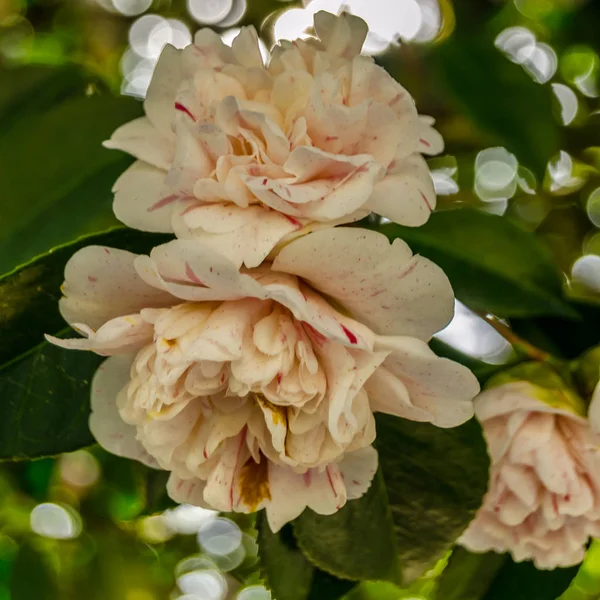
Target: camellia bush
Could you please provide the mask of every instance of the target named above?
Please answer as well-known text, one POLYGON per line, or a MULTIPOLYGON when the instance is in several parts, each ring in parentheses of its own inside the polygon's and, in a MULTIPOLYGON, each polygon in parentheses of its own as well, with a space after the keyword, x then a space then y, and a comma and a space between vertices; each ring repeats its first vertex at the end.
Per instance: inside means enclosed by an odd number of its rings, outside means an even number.
MULTIPOLYGON (((395 74, 360 53, 369 29, 359 16, 318 11, 311 38, 277 42, 265 60, 254 27, 243 27, 229 47, 213 29, 202 28, 187 47, 164 46, 143 103, 112 95, 72 66, 6 68, 0 77, 3 215, 0 290, 1 356, 0 459, 24 462, 97 445, 156 474, 161 510, 174 502, 218 511, 238 520, 257 543, 257 568, 237 576, 237 586, 264 584, 276 600, 392 599, 422 597, 440 600, 555 600, 568 589, 600 528, 600 308, 597 296, 579 297, 541 236, 510 218, 459 203, 440 211, 431 169, 444 151, 444 138, 395 74), (513 346, 505 361, 494 365, 467 355, 433 337, 451 322, 458 299, 513 346), (27 145, 33 131, 44 144, 27 145), (27 156, 28 176, 17 166, 27 156), (18 91, 6 94, 2 78, 18 91)), ((462 46, 453 37, 431 57, 446 78, 477 78, 478 40, 476 33, 462 46)), ((527 120, 508 144, 533 176, 542 177, 555 144, 532 138, 527 120)), ((471 108, 497 92, 508 95, 537 86, 517 64, 504 82, 485 72, 471 108)), ((513 127, 519 106, 490 122, 492 134, 513 127)))

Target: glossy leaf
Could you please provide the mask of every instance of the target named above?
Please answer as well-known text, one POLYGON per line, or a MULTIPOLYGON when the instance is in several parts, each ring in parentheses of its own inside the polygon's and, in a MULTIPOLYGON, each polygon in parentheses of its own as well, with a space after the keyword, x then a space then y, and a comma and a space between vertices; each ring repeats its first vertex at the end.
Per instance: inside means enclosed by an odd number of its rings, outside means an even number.
POLYGON ((294 529, 300 548, 313 564, 326 571, 340 577, 356 580, 385 580, 401 583, 401 567, 393 529, 393 525, 382 475, 378 473, 367 493, 358 500, 347 502, 343 508, 332 515, 319 515, 308 509, 294 522, 294 529))
POLYGON ((391 239, 399 237, 407 242, 414 252, 430 258, 444 270, 452 284, 457 298, 473 310, 489 312, 501 317, 526 317, 542 315, 560 315, 575 318, 579 316, 563 299, 561 279, 549 252, 535 236, 505 218, 468 208, 434 213, 423 227, 415 228, 403 227, 391 224, 380 226, 379 230, 391 239))
POLYGON ((261 570, 268 586, 272 591, 277 600, 338 600, 355 586, 353 582, 338 579, 314 567, 306 558, 299 549, 293 534, 291 525, 287 525, 277 534, 272 533, 263 514, 258 517, 258 539, 261 570))
POLYGON ((376 443, 385 480, 405 582, 413 581, 434 565, 453 545, 475 515, 487 490, 489 463, 485 441, 479 423, 474 419, 457 428, 441 429, 430 424, 414 422, 381 414, 377 416, 377 438, 376 443))
POLYGON ((377 478, 367 494, 360 499, 351 501, 334 516, 324 517, 307 510, 293 523, 300 547, 311 561, 322 569, 347 578, 411 582, 430 568, 448 551, 471 520, 479 507, 487 488, 489 461, 480 426, 473 420, 459 428, 445 429, 384 415, 377 415, 377 445, 384 482, 377 478), (397 574, 400 565, 402 577, 397 574))
POLYGON ((119 125, 140 115, 142 105, 131 98, 114 96, 95 80, 72 67, 61 68, 36 66, 16 68, 0 70, 0 185, 2 192, 2 218, 0 222, 0 274, 7 271, 39 254, 84 234, 100 231, 118 223, 112 213, 112 184, 132 160, 121 153, 105 149, 100 145, 119 125))

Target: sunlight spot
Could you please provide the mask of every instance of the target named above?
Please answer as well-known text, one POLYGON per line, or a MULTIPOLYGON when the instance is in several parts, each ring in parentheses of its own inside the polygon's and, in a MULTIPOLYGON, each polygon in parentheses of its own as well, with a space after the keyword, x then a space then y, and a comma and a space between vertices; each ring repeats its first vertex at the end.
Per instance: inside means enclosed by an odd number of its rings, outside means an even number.
POLYGON ((30 518, 30 524, 32 531, 41 536, 54 539, 72 539, 78 537, 81 532, 81 522, 78 514, 71 508, 52 503, 44 503, 35 507, 31 513, 30 518))
POLYGON ((226 518, 219 517, 204 525, 198 532, 198 541, 203 550, 212 555, 227 555, 232 553, 239 547, 242 542, 242 532, 236 523, 226 518))
POLYGON ((591 291, 600 292, 600 256, 596 255, 584 255, 575 262, 572 268, 572 274, 573 282, 583 286, 591 291))
POLYGON ((449 325, 434 336, 447 344, 468 355, 493 364, 501 364, 505 362, 511 353, 511 346, 505 339, 480 317, 460 302, 455 299, 455 314, 449 325))

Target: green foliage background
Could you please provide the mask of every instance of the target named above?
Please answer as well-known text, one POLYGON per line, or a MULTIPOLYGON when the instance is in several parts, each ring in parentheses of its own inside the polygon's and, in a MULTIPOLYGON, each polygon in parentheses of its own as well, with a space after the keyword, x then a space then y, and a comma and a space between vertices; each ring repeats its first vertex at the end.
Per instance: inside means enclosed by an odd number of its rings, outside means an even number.
MULTIPOLYGON (((169 507, 160 475, 92 448, 101 476, 95 483, 81 487, 65 479, 65 458, 41 458, 92 444, 87 427, 86 386, 99 361, 97 356, 62 352, 45 344, 40 333, 66 334, 56 308, 64 263, 76 248, 95 240, 141 251, 155 240, 120 229, 111 212, 111 185, 130 160, 99 145, 118 125, 142 113, 140 101, 119 95, 123 80, 119 67, 132 19, 110 9, 108 0, 0 0, 0 335, 0 459, 38 458, 33 462, 5 462, 0 469, 0 600, 66 599, 163 600, 172 594, 176 564, 199 550, 193 536, 179 535, 166 539, 148 534, 147 517, 169 507), (78 511, 84 530, 76 539, 60 541, 43 538, 30 530, 30 511, 41 502, 61 503, 78 511)), ((454 181, 457 191, 439 197, 439 210, 422 229, 367 223, 392 237, 402 236, 416 251, 436 261, 448 273, 458 298, 471 309, 504 318, 522 338, 562 359, 571 360, 600 342, 600 274, 595 288, 571 279, 572 266, 581 255, 600 255, 600 208, 591 195, 600 187, 600 4, 593 0, 440 0, 442 27, 433 41, 392 46, 376 59, 411 92, 421 113, 434 116, 447 144, 444 154, 428 161, 454 181), (517 158, 519 180, 506 203, 484 201, 474 185, 477 154, 489 147, 503 147, 517 158), (541 83, 494 44, 499 34, 511 27, 525 27, 556 54, 557 68, 550 81, 541 83), (552 85, 566 86, 577 100, 576 113, 566 126, 552 85), (560 150, 572 157, 568 177, 553 178, 560 150)), ((450 547, 479 504, 487 466, 480 433, 473 422, 443 435, 424 426, 381 419, 378 424, 382 469, 369 495, 326 520, 307 514, 275 537, 260 519, 240 522, 241 527, 261 544, 261 564, 251 553, 234 575, 242 583, 267 582, 278 600, 504 600, 589 600, 600 597, 600 548, 594 541, 581 568, 542 572, 495 555, 476 556, 450 547), (401 459, 416 448, 423 452, 414 461, 401 459), (351 579, 384 580, 357 584, 351 579)), ((241 24, 254 24, 267 44, 272 42, 273 15, 298 3, 273 0, 250 0, 241 24)), ((148 11, 179 20, 196 29, 183 0, 154 0, 148 11)), ((483 382, 497 369, 434 341, 435 350, 469 365, 483 382)), ((589 377, 578 389, 589 400, 589 377)), ((522 359, 517 348, 508 361, 522 359)))

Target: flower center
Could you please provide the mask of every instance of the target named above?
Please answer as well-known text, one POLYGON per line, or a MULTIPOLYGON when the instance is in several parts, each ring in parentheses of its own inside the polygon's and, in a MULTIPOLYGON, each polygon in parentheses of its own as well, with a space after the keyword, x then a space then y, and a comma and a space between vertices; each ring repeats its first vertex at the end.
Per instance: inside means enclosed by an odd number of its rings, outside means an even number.
POLYGON ((128 389, 129 398, 137 408, 156 418, 172 416, 196 398, 220 398, 219 403, 236 405, 251 393, 259 404, 268 403, 274 415, 284 416, 284 406, 303 407, 308 404, 318 405, 326 393, 326 377, 313 348, 312 329, 294 318, 288 310, 269 300, 244 299, 219 303, 184 303, 169 309, 154 309, 142 311, 142 317, 154 325, 154 341, 139 351, 132 367, 132 379, 128 389))

